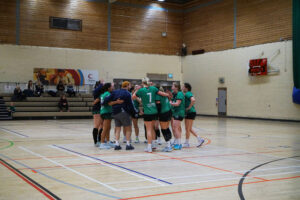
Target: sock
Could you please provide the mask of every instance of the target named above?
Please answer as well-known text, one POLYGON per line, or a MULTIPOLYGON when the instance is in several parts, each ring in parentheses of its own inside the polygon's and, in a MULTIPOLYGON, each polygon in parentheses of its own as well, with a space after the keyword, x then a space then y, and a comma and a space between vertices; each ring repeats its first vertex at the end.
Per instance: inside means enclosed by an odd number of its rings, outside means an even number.
POLYGON ((102 127, 99 131, 98 136, 98 141, 101 142, 101 134, 103 130, 102 127))
POLYGON ((119 141, 116 140, 116 142, 115 140, 116 144, 115 142, 116 146, 120 146, 119 141))
POLYGON ((169 147, 171 147, 171 142, 169 140, 167 143, 167 147, 171 148, 169 147))
POLYGON ((181 139, 177 139, 177 144, 181 145, 179 144, 181 144, 181 139))
POLYGON ((189 139, 186 139, 185 143, 188 144, 189 143, 189 139))
POLYGON ((144 124, 145 135, 146 141, 147 139, 147 135, 146 126, 144 124))
POLYGON ((148 149, 151 149, 152 147, 152 145, 150 144, 148 144, 148 149))
POLYGON ((94 128, 93 131, 93 136, 94 144, 98 143, 97 142, 98 129, 96 128, 94 128))
POLYGON ((159 136, 160 138, 160 130, 158 129, 155 130, 156 136, 156 140, 159 136))
POLYGON ((126 143, 129 147, 130 144, 130 141, 126 141, 126 143))

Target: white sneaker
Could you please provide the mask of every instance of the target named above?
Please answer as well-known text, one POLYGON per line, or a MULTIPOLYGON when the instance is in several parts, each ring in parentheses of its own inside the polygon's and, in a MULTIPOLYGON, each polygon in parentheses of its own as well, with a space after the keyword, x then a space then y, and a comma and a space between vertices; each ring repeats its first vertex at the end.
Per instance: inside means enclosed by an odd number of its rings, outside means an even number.
POLYGON ((110 149, 111 147, 105 143, 101 143, 99 147, 101 149, 110 149))
POLYGON ((140 143, 139 138, 136 138, 135 143, 140 143))
POLYGON ((152 148, 147 146, 145 149, 145 152, 152 153, 152 148))
POLYGON ((189 148, 190 146, 190 144, 188 143, 183 143, 182 147, 185 148, 189 148))
POLYGON ((100 146, 100 142, 97 142, 95 145, 95 147, 99 147, 100 146))
POLYGON ((161 138, 159 136, 157 140, 158 144, 158 145, 162 145, 161 138))
POLYGON ((157 147, 157 141, 153 141, 152 144, 152 149, 156 149, 157 147))
POLYGON ((201 147, 202 145, 205 141, 204 139, 200 138, 198 138, 198 143, 197 147, 201 147))

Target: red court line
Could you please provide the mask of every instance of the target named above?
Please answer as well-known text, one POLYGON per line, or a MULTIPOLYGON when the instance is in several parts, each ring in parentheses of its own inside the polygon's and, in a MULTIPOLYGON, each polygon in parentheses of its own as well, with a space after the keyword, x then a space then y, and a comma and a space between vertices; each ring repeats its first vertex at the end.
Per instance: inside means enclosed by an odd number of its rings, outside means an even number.
MULTIPOLYGON (((219 170, 221 171, 228 172, 240 175, 244 175, 242 173, 236 172, 229 170, 216 167, 208 165, 195 162, 182 159, 178 158, 165 155, 160 155, 162 154, 153 153, 156 155, 158 155, 164 157, 168 157, 168 158, 177 160, 188 163, 197 165, 210 168, 213 169, 219 170)), ((268 180, 266 179, 265 179, 257 177, 247 176, 249 177, 261 180, 268 180)))
MULTIPOLYGON (((222 188, 230 187, 234 186, 238 186, 238 184, 231 184, 227 185, 224 185, 211 187, 201 188, 189 190, 179 191, 173 192, 163 193, 148 195, 134 197, 124 198, 119 200, 122 200, 140 199, 143 198, 154 197, 168 195, 183 193, 199 191, 206 190, 222 188)), ((260 183, 276 181, 285 180, 291 179, 300 178, 300 176, 294 176, 292 177, 288 177, 273 179, 250 182, 243 183, 246 184, 251 184, 260 183)))
POLYGON ((19 177, 24 181, 30 185, 41 193, 49 199, 51 200, 55 200, 55 199, 46 193, 42 190, 27 179, 18 173, 13 169, 11 168, 7 165, 1 161, 0 162, 0 163, 15 174, 19 177))

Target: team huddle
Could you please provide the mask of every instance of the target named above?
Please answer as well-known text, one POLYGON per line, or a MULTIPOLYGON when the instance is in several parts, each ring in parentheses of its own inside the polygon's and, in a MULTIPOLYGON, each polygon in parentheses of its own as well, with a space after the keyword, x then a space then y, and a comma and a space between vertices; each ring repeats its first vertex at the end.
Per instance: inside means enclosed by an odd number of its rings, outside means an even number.
POLYGON ((190 146, 189 141, 191 132, 196 137, 198 142, 197 147, 199 147, 205 142, 192 128, 196 116, 195 103, 195 99, 191 91, 192 87, 189 83, 185 83, 181 89, 179 84, 173 83, 172 88, 172 92, 166 91, 161 87, 152 83, 148 78, 144 78, 141 85, 132 86, 127 80, 122 83, 121 89, 115 90, 113 83, 105 83, 97 82, 93 93, 94 97, 93 108, 94 127, 93 132, 93 137, 95 146, 101 149, 108 149, 113 148, 116 150, 121 150, 120 139, 120 134, 123 126, 124 140, 126 143, 126 150, 133 150, 134 148, 131 143, 132 121, 134 126, 136 139, 134 143, 139 143, 139 133, 138 120, 140 116, 144 119, 145 135, 147 145, 144 151, 149 152, 157 148, 157 144, 160 144, 160 133, 159 126, 167 145, 163 148, 162 152, 170 152, 174 150, 179 150, 190 146), (111 122, 113 118, 115 122, 115 142, 110 141, 111 122), (182 129, 181 124, 184 119, 185 125, 186 139, 184 143, 181 142, 182 129), (174 139, 172 140, 172 132, 173 132, 174 139), (171 130, 169 128, 171 122, 171 130))

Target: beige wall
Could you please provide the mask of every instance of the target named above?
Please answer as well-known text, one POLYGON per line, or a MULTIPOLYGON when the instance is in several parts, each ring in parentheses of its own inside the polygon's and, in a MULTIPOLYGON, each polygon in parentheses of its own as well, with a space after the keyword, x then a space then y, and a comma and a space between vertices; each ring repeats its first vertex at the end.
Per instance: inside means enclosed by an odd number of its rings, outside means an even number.
POLYGON ((99 77, 104 79, 106 81, 111 81, 115 78, 124 78, 139 79, 145 77, 147 73, 173 73, 174 77, 173 80, 181 80, 181 65, 180 58, 176 56, 157 55, 133 53, 115 52, 92 50, 85 50, 61 48, 43 47, 26 46, 4 45, 0 45, 0 82, 26 82, 30 79, 33 79, 33 68, 59 68, 82 69, 99 70, 99 77))
POLYGON ((292 103, 293 76, 292 61, 292 41, 287 42, 280 42, 261 45, 224 51, 207 53, 202 55, 188 56, 183 59, 183 80, 192 84, 194 93, 196 97, 196 109, 199 114, 217 115, 217 110, 216 102, 218 87, 227 87, 227 115, 232 116, 253 117, 262 118, 283 119, 300 120, 300 106, 292 103), (248 70, 249 60, 257 58, 264 52, 264 57, 268 58, 269 65, 276 69, 280 69, 279 75, 270 75, 262 77, 248 77, 248 70), (218 84, 218 77, 225 77, 225 84, 218 84), (280 52, 277 56, 273 57, 278 49, 280 52))

